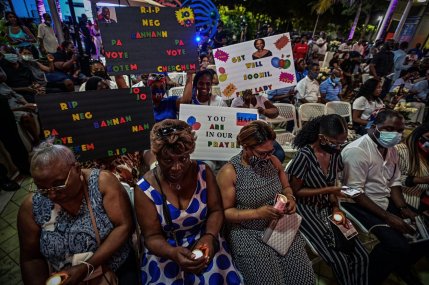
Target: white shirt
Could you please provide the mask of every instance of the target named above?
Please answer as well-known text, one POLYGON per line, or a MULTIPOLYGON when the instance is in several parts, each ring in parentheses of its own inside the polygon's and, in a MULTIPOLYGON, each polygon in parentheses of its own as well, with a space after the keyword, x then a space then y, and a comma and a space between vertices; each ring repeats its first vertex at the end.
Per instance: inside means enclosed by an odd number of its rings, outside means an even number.
POLYGON ((383 209, 386 210, 388 206, 391 189, 390 187, 397 186, 401 186, 401 174, 398 162, 398 154, 394 147, 387 149, 386 159, 384 160, 377 148, 377 144, 367 134, 346 146, 341 154, 344 165, 343 176, 343 184, 351 188, 362 190, 366 196, 383 209))
POLYGON ((316 41, 317 46, 318 45, 324 43, 322 46, 318 46, 318 53, 324 55, 326 53, 327 49, 327 43, 326 39, 320 38, 316 41))
POLYGON ((353 103, 353 107, 352 105, 353 110, 358 110, 363 111, 360 118, 363 120, 368 120, 373 112, 384 107, 384 104, 377 101, 373 101, 371 102, 367 100, 364 96, 359 96, 353 103))
POLYGON ((310 103, 317 103, 318 101, 319 96, 320 98, 319 83, 315 80, 311 80, 307 75, 305 78, 299 81, 295 88, 298 93, 297 92, 296 97, 299 101, 299 99, 304 99, 310 103))
POLYGON ((38 27, 38 33, 37 37, 41 39, 42 39, 45 50, 49 53, 53 53, 57 52, 58 45, 59 47, 58 41, 53 30, 52 26, 48 26, 44 23, 41 23, 38 27))
POLYGON ((352 48, 353 51, 356 51, 359 52, 363 57, 365 49, 363 45, 359 45, 358 43, 355 43, 352 48))
MULTIPOLYGON (((256 101, 256 105, 252 105, 252 103, 251 102, 249 107, 253 109, 256 109, 260 107, 264 109, 266 109, 265 105, 264 103, 269 100, 265 97, 261 95, 257 95, 256 97, 255 95, 256 101)), ((232 107, 242 107, 245 103, 242 97, 240 96, 241 97, 237 97, 232 101, 231 106, 232 107)))
POLYGON ((348 43, 342 43, 339 47, 339 51, 346 52, 348 52, 352 50, 352 46, 347 44, 348 43))
POLYGON ((226 103, 221 99, 223 98, 217 95, 212 94, 210 99, 210 103, 209 101, 205 102, 200 102, 198 101, 200 105, 206 105, 218 107, 228 107, 226 103))

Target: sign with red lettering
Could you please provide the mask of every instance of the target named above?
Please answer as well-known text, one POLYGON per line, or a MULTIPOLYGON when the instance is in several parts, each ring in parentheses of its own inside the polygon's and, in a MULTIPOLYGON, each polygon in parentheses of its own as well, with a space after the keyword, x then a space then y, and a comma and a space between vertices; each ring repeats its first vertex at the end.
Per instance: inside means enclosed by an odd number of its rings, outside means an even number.
POLYGON ((190 70, 196 70, 198 57, 195 24, 195 17, 192 9, 187 7, 177 8, 143 7, 102 7, 101 12, 109 15, 109 19, 99 20, 99 24, 105 53, 106 65, 107 70, 110 75, 137 74, 155 72, 180 72, 190 70), (115 19, 111 18, 113 14, 115 19))
POLYGON ((55 94, 48 94, 36 97, 44 138, 55 137, 54 143, 70 147, 81 162, 98 158, 104 158, 150 148, 150 131, 154 123, 154 119, 150 89, 139 86, 139 88, 125 89, 79 92, 55 94))

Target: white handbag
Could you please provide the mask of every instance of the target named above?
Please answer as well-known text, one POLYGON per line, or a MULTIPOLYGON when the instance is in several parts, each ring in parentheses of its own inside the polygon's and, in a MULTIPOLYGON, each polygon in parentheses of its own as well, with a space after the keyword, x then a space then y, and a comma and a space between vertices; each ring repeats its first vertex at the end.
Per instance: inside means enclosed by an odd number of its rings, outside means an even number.
POLYGON ((294 240, 297 233, 299 229, 301 223, 302 217, 296 213, 289 215, 285 215, 277 221, 273 221, 270 225, 265 231, 263 235, 262 240, 264 242, 275 250, 280 254, 284 256, 287 254, 289 248, 294 240))

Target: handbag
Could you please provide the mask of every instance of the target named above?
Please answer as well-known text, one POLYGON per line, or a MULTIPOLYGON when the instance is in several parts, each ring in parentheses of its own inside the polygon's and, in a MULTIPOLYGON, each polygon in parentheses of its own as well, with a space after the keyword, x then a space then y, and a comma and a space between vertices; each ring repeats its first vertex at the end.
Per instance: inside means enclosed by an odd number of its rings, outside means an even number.
POLYGON ((262 241, 277 251, 280 255, 285 256, 287 252, 295 238, 300 226, 302 218, 299 214, 295 213, 290 215, 285 215, 281 218, 277 220, 273 220, 263 234, 262 241))
MULTIPOLYGON (((81 281, 81 285, 119 285, 118 279, 115 273, 110 269, 104 266, 100 266, 101 268, 99 275, 95 274, 95 276, 91 275, 82 282, 81 281)), ((87 187, 85 187, 84 194, 87 205, 91 219, 92 226, 94 230, 98 247, 100 247, 101 243, 100 235, 96 225, 96 222, 89 197, 87 187)), ((93 274, 99 270, 99 268, 96 268, 93 274)))

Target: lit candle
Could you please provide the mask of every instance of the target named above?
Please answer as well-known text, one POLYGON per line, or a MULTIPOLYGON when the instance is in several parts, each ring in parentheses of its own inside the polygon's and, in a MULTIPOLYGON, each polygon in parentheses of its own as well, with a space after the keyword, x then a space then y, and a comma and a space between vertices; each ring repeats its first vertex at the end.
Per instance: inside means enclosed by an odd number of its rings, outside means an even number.
POLYGON ((338 222, 341 222, 343 218, 341 214, 334 214, 334 220, 338 222))

